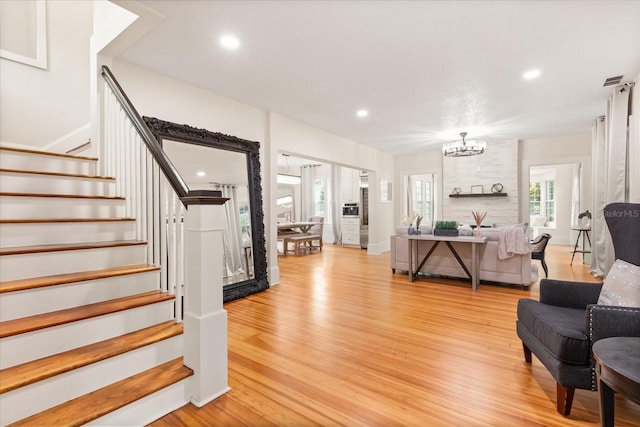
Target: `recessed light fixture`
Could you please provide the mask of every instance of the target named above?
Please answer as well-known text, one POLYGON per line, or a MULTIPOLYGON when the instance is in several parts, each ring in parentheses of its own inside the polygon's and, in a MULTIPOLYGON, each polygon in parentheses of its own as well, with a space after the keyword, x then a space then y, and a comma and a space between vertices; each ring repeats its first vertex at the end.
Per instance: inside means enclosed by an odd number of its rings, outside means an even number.
POLYGON ((238 48, 240 44, 240 42, 238 38, 234 36, 229 35, 225 35, 220 38, 220 43, 225 49, 230 50, 234 50, 238 48))
POLYGON ((523 78, 528 80, 533 79, 534 79, 540 76, 541 74, 540 70, 536 69, 534 70, 530 70, 528 71, 523 74, 523 78))
POLYGON ((361 109, 356 112, 357 116, 361 118, 367 117, 369 113, 368 111, 364 109, 361 109))
POLYGON ((207 174, 203 171, 198 171, 197 174, 198 177, 203 177, 207 174))

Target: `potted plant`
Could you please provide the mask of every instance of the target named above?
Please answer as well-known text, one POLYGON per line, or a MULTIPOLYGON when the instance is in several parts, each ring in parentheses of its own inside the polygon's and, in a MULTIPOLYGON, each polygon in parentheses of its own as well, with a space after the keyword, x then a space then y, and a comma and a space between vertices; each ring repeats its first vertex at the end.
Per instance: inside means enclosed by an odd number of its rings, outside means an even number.
POLYGON ((434 235, 445 236, 458 236, 459 234, 457 221, 440 221, 436 221, 434 231, 434 235))

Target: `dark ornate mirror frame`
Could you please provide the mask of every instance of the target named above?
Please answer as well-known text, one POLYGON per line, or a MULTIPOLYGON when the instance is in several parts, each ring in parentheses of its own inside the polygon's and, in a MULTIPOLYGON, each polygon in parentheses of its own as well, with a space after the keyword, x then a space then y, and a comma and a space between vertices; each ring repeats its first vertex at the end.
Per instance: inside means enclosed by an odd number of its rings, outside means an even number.
POLYGON ((146 124, 161 145, 164 139, 242 153, 246 156, 248 179, 248 188, 250 207, 253 258, 254 262, 254 278, 241 282, 225 285, 223 291, 223 301, 227 302, 253 294, 268 289, 267 267, 263 205, 259 155, 259 143, 223 134, 160 120, 155 118, 143 117, 146 124))

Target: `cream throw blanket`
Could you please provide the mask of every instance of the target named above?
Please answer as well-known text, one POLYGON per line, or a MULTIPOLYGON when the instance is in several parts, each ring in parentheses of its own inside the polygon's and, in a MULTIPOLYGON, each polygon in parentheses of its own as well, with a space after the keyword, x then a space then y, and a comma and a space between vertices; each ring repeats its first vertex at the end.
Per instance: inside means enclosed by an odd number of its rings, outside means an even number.
POLYGON ((519 225, 515 225, 511 226, 500 227, 498 254, 499 259, 505 259, 513 257, 515 255, 530 254, 530 242, 525 236, 525 231, 523 226, 519 225))

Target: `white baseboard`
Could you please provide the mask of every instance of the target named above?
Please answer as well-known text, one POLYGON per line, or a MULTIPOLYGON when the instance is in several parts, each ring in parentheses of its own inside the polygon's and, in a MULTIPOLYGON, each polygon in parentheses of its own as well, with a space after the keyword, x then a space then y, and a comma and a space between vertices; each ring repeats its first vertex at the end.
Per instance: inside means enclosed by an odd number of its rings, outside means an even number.
POLYGON ((385 252, 390 251, 390 240, 387 240, 387 241, 375 243, 369 242, 367 246, 367 254, 370 255, 379 255, 385 252))
POLYGON ((278 266, 274 266, 274 267, 269 268, 269 272, 268 277, 270 286, 276 285, 280 283, 280 271, 278 266))
MULTIPOLYGON (((86 145, 90 140, 91 136, 91 127, 89 123, 64 135, 44 146, 41 150, 58 153, 67 153, 74 152, 76 148, 86 145)), ((86 148, 87 150, 92 146, 89 144, 86 148)), ((77 151, 73 154, 79 154, 77 151)))
POLYGON ((15 143, 7 141, 0 141, 0 145, 11 148, 31 150, 37 150, 63 154, 80 154, 81 151, 85 156, 98 156, 89 152, 96 151, 90 142, 91 132, 90 123, 83 126, 66 134, 43 146, 38 146, 19 143, 15 143))
POLYGON ((209 403, 230 391, 232 389, 231 388, 227 386, 227 387, 205 400, 201 402, 194 399, 191 399, 191 403, 197 407, 201 407, 209 403))

